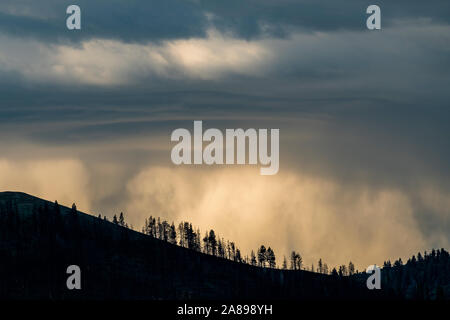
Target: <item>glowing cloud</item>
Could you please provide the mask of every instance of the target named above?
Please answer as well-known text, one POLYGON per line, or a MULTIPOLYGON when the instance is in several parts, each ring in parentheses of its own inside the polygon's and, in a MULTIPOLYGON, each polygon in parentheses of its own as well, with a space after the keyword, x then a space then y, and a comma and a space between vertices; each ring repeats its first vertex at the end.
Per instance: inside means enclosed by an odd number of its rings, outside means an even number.
POLYGON ((400 191, 387 189, 380 190, 342 186, 326 179, 306 176, 292 172, 280 173, 276 176, 267 177, 259 176, 255 170, 244 169, 203 170, 174 168, 152 167, 144 170, 128 183, 129 206, 127 210, 135 225, 141 224, 145 217, 151 215, 177 221, 185 219, 204 229, 213 228, 223 237, 236 241, 246 253, 262 244, 269 245, 276 249, 279 264, 283 254, 288 255, 290 250, 299 250, 308 264, 322 258, 331 266, 346 263, 351 260, 360 268, 364 268, 373 263, 381 264, 380 258, 397 258, 406 254, 414 254, 419 248, 426 248, 426 243, 413 216, 413 210, 409 198, 400 191))
POLYGON ((88 174, 82 163, 78 160, 66 159, 43 160, 14 162, 0 158, 0 190, 5 191, 18 191, 23 192, 52 201, 56 200, 63 205, 70 206, 75 202, 80 210, 85 211, 91 210, 91 202, 88 188, 89 184, 88 174))

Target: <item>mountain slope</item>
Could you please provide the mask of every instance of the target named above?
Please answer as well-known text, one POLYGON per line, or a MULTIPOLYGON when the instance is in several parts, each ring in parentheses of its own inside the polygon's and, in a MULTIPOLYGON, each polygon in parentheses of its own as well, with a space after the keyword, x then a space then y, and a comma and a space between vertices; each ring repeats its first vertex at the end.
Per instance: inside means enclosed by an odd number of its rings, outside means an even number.
POLYGON ((0 298, 15 299, 216 299, 320 299, 347 298, 358 299, 383 297, 382 293, 367 290, 364 282, 346 277, 337 277, 304 271, 268 269, 235 262, 179 247, 120 226, 99 218, 22 193, 12 192, 2 192, 0 198, 0 298), (77 265, 81 268, 82 290, 68 290, 66 286, 66 268, 70 265, 77 265))

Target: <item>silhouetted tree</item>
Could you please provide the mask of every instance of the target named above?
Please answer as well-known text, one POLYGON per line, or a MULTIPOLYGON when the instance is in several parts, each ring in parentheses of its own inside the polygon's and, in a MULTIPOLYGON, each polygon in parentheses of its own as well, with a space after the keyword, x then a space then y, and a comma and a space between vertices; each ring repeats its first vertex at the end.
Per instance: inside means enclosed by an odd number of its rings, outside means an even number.
POLYGON ((225 251, 223 247, 222 241, 219 239, 217 247, 218 255, 219 257, 223 258, 225 254, 225 251))
POLYGON ((351 276, 355 273, 355 268, 354 264, 350 261, 349 263, 348 270, 348 275, 351 276))
POLYGON ((208 233, 207 231, 203 239, 203 245, 204 253, 210 254, 208 253, 210 253, 209 238, 208 233))
POLYGON ((231 252, 230 260, 231 260, 235 261, 236 253, 236 249, 235 244, 234 242, 230 242, 230 246, 231 252))
POLYGON ((258 251, 258 258, 259 266, 265 267, 266 257, 266 249, 264 245, 261 245, 260 249, 258 251))
POLYGON ((275 268, 276 264, 276 258, 274 252, 271 248, 272 247, 268 247, 266 254, 266 259, 268 263, 270 268, 275 268))
POLYGON ((302 265, 303 261, 302 257, 298 252, 296 255, 296 258, 298 270, 301 270, 302 269, 302 265))
POLYGON ((210 230, 208 238, 209 245, 211 252, 212 255, 216 255, 217 249, 217 242, 214 230, 210 230))
POLYGON ((257 264, 257 262, 255 254, 253 250, 251 252, 251 265, 256 266, 257 264))
POLYGON ((294 251, 291 252, 290 262, 291 270, 295 270, 297 269, 296 256, 296 252, 294 251))
POLYGON ((400 268, 403 264, 402 259, 400 258, 394 262, 394 267, 396 268, 400 268))
POLYGON ((302 258, 300 254, 295 252, 296 251, 292 251, 291 254, 291 269, 294 270, 300 270, 302 265, 302 258))
POLYGON ((170 243, 175 244, 176 244, 177 241, 176 238, 177 237, 176 230, 174 223, 172 223, 170 227, 169 240, 170 243))
POLYGON ((423 258, 420 252, 419 252, 417 256, 417 260, 420 262, 423 262, 423 258))
POLYGON ((195 233, 195 250, 201 252, 201 233, 199 228, 197 228, 197 231, 195 233))
POLYGON ((339 268, 338 274, 340 275, 338 276, 347 276, 347 269, 346 265, 341 265, 339 268))
POLYGON ((337 272, 336 268, 333 268, 331 274, 331 275, 335 277, 338 276, 338 272, 337 272))
POLYGON ((241 253, 239 249, 236 249, 236 253, 234 261, 238 262, 242 262, 242 260, 241 253))
POLYGON ((323 272, 324 274, 328 274, 329 272, 328 266, 325 262, 323 265, 323 272))
POLYGON ((123 212, 121 212, 119 218, 118 224, 121 226, 125 227, 125 221, 123 212))

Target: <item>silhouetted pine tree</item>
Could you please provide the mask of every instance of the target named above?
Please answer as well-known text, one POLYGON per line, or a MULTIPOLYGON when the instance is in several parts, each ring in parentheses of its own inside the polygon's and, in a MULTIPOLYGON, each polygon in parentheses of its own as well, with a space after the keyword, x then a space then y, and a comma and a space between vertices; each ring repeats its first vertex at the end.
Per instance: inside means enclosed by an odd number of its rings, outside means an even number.
POLYGON ((266 249, 264 245, 261 245, 261 246, 258 251, 258 258, 259 266, 265 267, 266 259, 266 249))
POLYGON ((290 266, 291 270, 300 270, 302 265, 302 258, 300 254, 295 252, 296 251, 292 251, 291 253, 290 262, 290 266))
POLYGON ((170 243, 175 244, 176 244, 177 241, 176 238, 177 237, 176 230, 174 223, 172 223, 170 227, 169 240, 170 243))
POLYGON ((256 266, 257 264, 257 262, 255 254, 253 250, 251 252, 251 262, 250 260, 251 265, 256 266))
POLYGON ((276 259, 274 251, 270 248, 272 247, 268 247, 266 254, 266 259, 270 268, 275 268, 276 266, 276 259))
POLYGON ((285 270, 287 269, 287 263, 286 256, 284 256, 283 260, 282 269, 285 270))
POLYGON ((215 234, 214 230, 210 230, 209 234, 208 239, 210 250, 212 255, 216 255, 217 247, 217 243, 215 234))
POLYGON ((242 262, 242 260, 241 253, 239 249, 236 249, 236 255, 234 261, 238 262, 242 262))
POLYGON ((349 263, 348 270, 348 275, 351 276, 355 273, 355 268, 354 264, 350 261, 349 263))

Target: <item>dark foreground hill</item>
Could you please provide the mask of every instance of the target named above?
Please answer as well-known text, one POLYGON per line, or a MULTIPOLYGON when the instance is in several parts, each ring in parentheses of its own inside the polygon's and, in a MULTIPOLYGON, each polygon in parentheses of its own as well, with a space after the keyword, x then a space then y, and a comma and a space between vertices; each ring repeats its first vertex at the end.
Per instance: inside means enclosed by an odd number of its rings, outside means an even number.
POLYGON ((22 193, 5 192, 0 194, 0 299, 127 299, 215 299, 220 300, 237 299, 241 300, 256 299, 351 299, 398 298, 402 296, 393 290, 367 290, 364 277, 342 277, 309 272, 261 268, 208 255, 171 244, 87 214, 22 193), (66 270, 69 265, 77 265, 81 268, 82 290, 68 290, 66 286, 67 277, 66 270))

